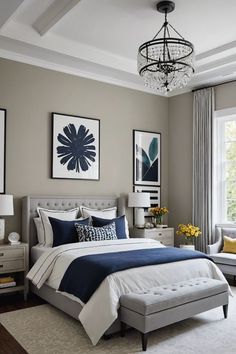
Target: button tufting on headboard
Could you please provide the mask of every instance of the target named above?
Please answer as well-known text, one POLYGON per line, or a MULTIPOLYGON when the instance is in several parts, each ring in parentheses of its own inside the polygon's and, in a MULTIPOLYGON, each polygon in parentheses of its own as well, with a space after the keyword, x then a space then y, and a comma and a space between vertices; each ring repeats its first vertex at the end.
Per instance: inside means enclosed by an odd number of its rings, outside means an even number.
POLYGON ((113 196, 74 196, 76 197, 68 196, 28 196, 23 198, 22 209, 22 237, 23 241, 29 243, 30 248, 37 243, 36 231, 34 223, 33 218, 38 216, 37 211, 37 207, 40 207, 55 210, 65 210, 80 206, 85 206, 95 208, 106 208, 116 206, 118 207, 118 215, 125 215, 126 201, 124 197, 120 198, 113 196))

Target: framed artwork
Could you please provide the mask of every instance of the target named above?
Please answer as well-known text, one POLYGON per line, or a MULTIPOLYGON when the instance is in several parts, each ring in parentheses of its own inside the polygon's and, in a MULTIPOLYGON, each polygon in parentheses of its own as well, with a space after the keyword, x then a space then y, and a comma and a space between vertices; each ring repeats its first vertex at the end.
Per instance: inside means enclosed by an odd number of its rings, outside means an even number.
MULTIPOLYGON (((150 193, 150 207, 156 207, 156 206, 160 207, 161 205, 161 189, 160 187, 144 186, 134 186, 134 192, 137 192, 150 193)), ((148 211, 148 208, 144 208, 144 216, 147 217, 151 217, 151 215, 148 211)))
POLYGON ((5 192, 5 163, 6 157, 5 159, 6 149, 6 110, 4 109, 0 109, 0 194, 4 194, 5 192))
POLYGON ((145 131, 133 130, 133 173, 134 185, 156 186, 160 186, 161 182, 161 133, 151 132, 145 131))
POLYGON ((99 180, 100 176, 100 120, 96 119, 58 113, 52 113, 52 178, 67 179, 95 180, 99 180))

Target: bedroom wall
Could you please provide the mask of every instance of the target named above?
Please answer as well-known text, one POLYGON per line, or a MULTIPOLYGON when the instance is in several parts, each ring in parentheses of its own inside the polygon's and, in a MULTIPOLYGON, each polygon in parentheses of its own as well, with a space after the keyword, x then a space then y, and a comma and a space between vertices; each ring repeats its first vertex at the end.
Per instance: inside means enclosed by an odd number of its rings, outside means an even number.
POLYGON ((168 183, 169 187, 169 197, 168 204, 170 212, 169 213, 168 220, 170 225, 176 228, 179 223, 186 223, 191 221, 192 204, 192 125, 192 99, 193 101, 192 93, 189 93, 169 98, 169 155, 168 159, 169 163, 169 179, 168 183))
MULTIPOLYGON (((25 195, 102 195, 126 193, 132 191, 132 130, 136 129, 162 132, 162 203, 167 205, 168 177, 168 99, 145 93, 57 72, 7 60, 1 59, 0 64, 1 85, 0 90, 0 107, 7 109, 6 169, 6 193, 15 195, 15 217, 6 217, 6 232, 15 231, 21 232, 21 197, 25 195), (100 170, 101 174, 100 181, 58 180, 50 178, 51 156, 51 115, 52 111, 89 117, 100 118, 101 122, 100 155, 101 160, 100 170)), ((129 215, 131 221, 131 209, 129 215)))
MULTIPOLYGON (((193 118, 192 109, 193 101, 193 93, 188 93, 173 97, 168 100, 169 106, 169 154, 168 158, 169 164, 169 179, 168 183, 169 187, 168 192, 168 205, 170 209, 168 220, 170 225, 174 226, 176 228, 179 223, 184 223, 191 222, 192 218, 192 156, 193 118)), ((236 82, 233 82, 215 87, 215 108, 218 110, 232 107, 236 107, 236 82)), ((178 242, 177 237, 175 242, 178 242)))

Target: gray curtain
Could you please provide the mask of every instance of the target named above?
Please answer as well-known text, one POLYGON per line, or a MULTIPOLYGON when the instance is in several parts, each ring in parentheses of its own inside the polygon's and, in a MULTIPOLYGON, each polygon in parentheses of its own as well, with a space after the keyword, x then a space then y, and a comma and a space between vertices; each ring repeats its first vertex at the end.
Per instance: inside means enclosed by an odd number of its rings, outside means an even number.
POLYGON ((197 249, 203 252, 206 252, 206 246, 212 242, 212 172, 212 132, 214 108, 214 88, 207 88, 209 89, 204 89, 194 92, 193 111, 193 224, 199 226, 203 234, 194 241, 197 249))

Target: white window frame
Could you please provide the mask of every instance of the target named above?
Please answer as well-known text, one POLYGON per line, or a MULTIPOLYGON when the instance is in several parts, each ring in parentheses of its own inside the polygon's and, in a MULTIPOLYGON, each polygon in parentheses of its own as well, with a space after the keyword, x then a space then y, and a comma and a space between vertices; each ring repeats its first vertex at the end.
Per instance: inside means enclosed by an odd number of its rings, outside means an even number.
POLYGON ((223 161, 223 157, 225 154, 224 147, 225 149, 223 134, 219 134, 223 129, 225 121, 236 120, 236 107, 232 108, 215 111, 214 115, 213 128, 213 182, 213 214, 214 224, 224 224, 228 225, 232 224, 235 225, 236 221, 234 222, 227 220, 227 211, 225 202, 226 196, 225 169, 222 165, 223 161))

